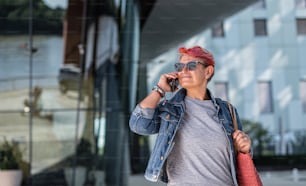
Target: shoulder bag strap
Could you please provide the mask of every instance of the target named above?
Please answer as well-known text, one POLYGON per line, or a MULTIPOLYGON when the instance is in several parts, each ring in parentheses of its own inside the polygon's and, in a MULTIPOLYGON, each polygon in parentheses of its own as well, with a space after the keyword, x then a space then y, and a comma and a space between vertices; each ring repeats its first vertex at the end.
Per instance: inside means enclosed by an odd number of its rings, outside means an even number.
POLYGON ((235 109, 233 107, 229 102, 228 105, 231 116, 233 124, 234 130, 238 130, 238 126, 236 116, 235 109))

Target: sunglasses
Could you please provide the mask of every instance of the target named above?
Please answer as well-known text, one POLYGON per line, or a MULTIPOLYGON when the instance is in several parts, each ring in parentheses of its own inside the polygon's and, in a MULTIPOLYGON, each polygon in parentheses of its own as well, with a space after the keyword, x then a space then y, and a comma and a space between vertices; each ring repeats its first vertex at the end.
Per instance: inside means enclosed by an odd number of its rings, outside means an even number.
POLYGON ((197 64, 201 64, 205 66, 205 67, 209 66, 204 63, 197 61, 191 61, 185 64, 186 63, 175 63, 174 68, 175 66, 175 70, 178 72, 180 72, 185 68, 183 67, 187 66, 188 71, 192 71, 196 69, 197 65, 197 64))

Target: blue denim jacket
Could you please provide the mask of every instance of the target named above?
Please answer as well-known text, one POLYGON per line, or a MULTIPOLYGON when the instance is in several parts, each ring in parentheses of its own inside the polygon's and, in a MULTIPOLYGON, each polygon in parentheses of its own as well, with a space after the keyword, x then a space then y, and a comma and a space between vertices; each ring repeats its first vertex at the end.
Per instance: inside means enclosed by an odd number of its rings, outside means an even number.
MULTIPOLYGON (((147 180, 155 182, 160 179, 164 182, 168 182, 166 171, 164 171, 166 160, 174 145, 175 145, 173 140, 177 131, 180 126, 185 110, 185 106, 184 99, 186 95, 186 90, 182 88, 169 100, 165 100, 159 103, 156 109, 142 109, 138 104, 131 115, 129 124, 132 131, 138 134, 143 135, 155 134, 158 133, 147 167, 145 173, 145 177, 147 180)), ((224 133, 228 138, 231 150, 230 156, 232 177, 235 185, 237 185, 236 174, 236 163, 235 154, 232 137, 233 129, 232 119, 231 118, 227 103, 219 98, 214 98, 208 89, 206 89, 217 110, 219 119, 223 126, 224 133)), ((241 123, 237 114, 238 128, 242 131, 241 123)))

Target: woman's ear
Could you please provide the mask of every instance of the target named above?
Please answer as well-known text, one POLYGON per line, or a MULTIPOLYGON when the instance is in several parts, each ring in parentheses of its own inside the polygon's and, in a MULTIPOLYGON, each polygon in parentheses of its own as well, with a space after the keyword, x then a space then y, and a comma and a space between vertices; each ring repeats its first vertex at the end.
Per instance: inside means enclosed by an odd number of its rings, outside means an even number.
POLYGON ((205 73, 207 79, 211 79, 212 75, 213 77, 214 71, 214 67, 211 65, 210 65, 206 67, 206 72, 205 70, 206 75, 205 73))

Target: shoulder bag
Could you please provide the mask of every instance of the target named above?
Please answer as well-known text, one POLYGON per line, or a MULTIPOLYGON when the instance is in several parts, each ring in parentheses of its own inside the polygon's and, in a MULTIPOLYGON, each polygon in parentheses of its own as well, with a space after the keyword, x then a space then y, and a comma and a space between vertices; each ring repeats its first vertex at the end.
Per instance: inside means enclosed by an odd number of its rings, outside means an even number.
MULTIPOLYGON (((237 174, 237 179, 239 186, 263 186, 262 182, 257 171, 250 153, 247 153, 245 154, 237 151, 236 159, 237 165, 237 170, 236 168, 237 174)), ((238 127, 235 110, 232 105, 228 103, 229 110, 231 115, 234 128, 235 131, 236 129, 237 131, 238 127)))

